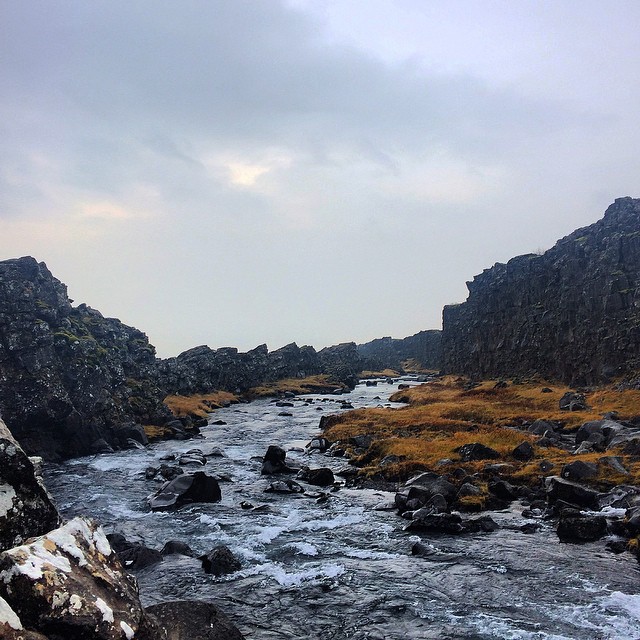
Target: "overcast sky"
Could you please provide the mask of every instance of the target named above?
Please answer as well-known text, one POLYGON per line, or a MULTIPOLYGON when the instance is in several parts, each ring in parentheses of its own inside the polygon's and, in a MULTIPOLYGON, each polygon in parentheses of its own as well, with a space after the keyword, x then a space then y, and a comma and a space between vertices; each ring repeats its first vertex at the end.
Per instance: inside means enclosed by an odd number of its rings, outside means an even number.
POLYGON ((466 282, 485 268, 519 254, 547 249, 574 229, 597 221, 616 196, 640 196, 640 3, 636 0, 472 0, 137 0, 0 0, 0 259, 32 254, 68 285, 70 297, 145 331, 164 357, 196 345, 253 347, 265 341, 272 350, 292 341, 319 347, 351 340, 361 342, 387 335, 401 337, 441 325, 442 306, 466 299, 466 282))

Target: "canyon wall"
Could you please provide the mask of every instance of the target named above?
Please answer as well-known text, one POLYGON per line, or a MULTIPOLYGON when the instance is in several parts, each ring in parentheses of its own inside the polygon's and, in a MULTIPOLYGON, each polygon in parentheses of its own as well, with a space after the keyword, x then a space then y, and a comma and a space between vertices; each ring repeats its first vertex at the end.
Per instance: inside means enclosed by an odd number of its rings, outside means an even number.
POLYGON ((591 384, 636 374, 640 369, 640 199, 619 198, 608 209, 600 221, 571 233, 542 255, 530 254, 517 257, 504 264, 498 263, 468 282, 469 296, 465 303, 445 307, 443 312, 442 371, 482 378, 540 375, 575 385, 591 384))

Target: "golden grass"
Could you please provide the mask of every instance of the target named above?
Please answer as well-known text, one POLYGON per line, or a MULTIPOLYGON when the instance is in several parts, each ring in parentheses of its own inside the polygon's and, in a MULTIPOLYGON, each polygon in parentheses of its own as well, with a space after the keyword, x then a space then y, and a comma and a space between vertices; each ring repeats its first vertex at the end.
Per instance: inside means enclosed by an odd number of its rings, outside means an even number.
MULTIPOLYGON (((409 406, 398 409, 379 408, 350 411, 334 419, 324 435, 330 440, 346 442, 354 436, 372 434, 376 439, 370 451, 355 461, 363 465, 363 473, 371 475, 383 472, 388 479, 399 479, 419 469, 444 473, 453 467, 463 466, 469 473, 481 471, 487 463, 496 461, 461 462, 457 449, 465 444, 478 442, 496 450, 510 466, 503 474, 521 483, 537 485, 545 475, 538 465, 543 458, 557 466, 550 473, 560 473, 562 465, 577 459, 593 462, 606 455, 614 455, 620 452, 593 453, 576 456, 562 449, 535 446, 536 437, 516 428, 537 419, 553 420, 565 426, 565 430, 572 431, 588 420, 600 419, 604 412, 618 411, 620 419, 628 419, 640 414, 640 391, 615 391, 611 389, 600 389, 586 395, 590 410, 576 412, 560 411, 559 399, 569 389, 565 386, 540 383, 510 385, 504 389, 494 389, 495 381, 487 381, 470 390, 464 390, 464 379, 445 377, 437 381, 398 392, 392 396, 392 400, 410 402, 409 406), (510 456, 513 449, 524 441, 530 441, 534 447, 535 459, 524 464, 510 456), (381 468, 377 465, 383 457, 397 455, 402 461, 381 468), (541 393, 543 385, 552 388, 552 393, 541 393)), ((640 483, 640 461, 623 455, 623 465, 630 471, 629 475, 618 474, 605 465, 599 465, 599 475, 590 483, 603 488, 622 483, 640 483)))
POLYGON ((334 382, 329 376, 323 374, 301 378, 294 378, 284 379, 269 383, 264 384, 249 390, 246 395, 250 398, 266 397, 278 395, 287 392, 291 392, 296 394, 323 393, 338 388, 344 388, 343 384, 334 382))
POLYGON ((392 377, 397 377, 401 374, 397 371, 389 368, 378 371, 371 371, 367 370, 363 371, 359 374, 359 379, 385 378, 392 377))
POLYGON ((237 396, 231 393, 223 391, 218 391, 207 394, 199 394, 187 396, 177 395, 170 395, 165 398, 164 402, 176 417, 183 417, 187 416, 196 417, 206 417, 214 410, 237 400, 237 396))

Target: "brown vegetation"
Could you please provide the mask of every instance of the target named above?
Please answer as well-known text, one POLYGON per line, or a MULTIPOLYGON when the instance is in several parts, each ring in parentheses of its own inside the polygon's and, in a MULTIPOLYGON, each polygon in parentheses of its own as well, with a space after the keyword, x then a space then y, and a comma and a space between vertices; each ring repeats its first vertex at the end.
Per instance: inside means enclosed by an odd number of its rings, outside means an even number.
POLYGON ((250 389, 246 394, 247 397, 253 399, 261 397, 265 397, 276 396, 288 392, 297 394, 324 393, 330 392, 338 388, 346 388, 344 384, 335 382, 327 375, 323 374, 301 378, 292 378, 279 380, 274 382, 266 383, 260 386, 250 389))
MULTIPOLYGON (((407 407, 396 409, 375 408, 351 411, 332 420, 324 435, 331 441, 349 442, 350 438, 360 435, 372 435, 375 440, 368 452, 354 460, 366 475, 381 475, 390 480, 403 480, 418 470, 431 470, 441 473, 456 467, 463 467, 469 474, 481 471, 488 462, 506 462, 510 465, 502 474, 521 483, 537 485, 546 474, 542 472, 539 463, 543 458, 553 464, 553 473, 559 474, 563 464, 578 459, 588 462, 596 462, 605 455, 622 455, 617 451, 576 455, 562 449, 537 445, 538 436, 529 435, 523 427, 538 419, 551 420, 563 425, 565 431, 573 431, 586 421, 600 419, 605 412, 617 411, 621 420, 633 418, 640 413, 640 391, 618 391, 603 388, 586 395, 589 410, 571 412, 559 410, 559 399, 569 388, 542 383, 510 384, 505 388, 494 388, 496 381, 487 381, 469 390, 464 379, 447 377, 434 382, 398 392, 390 399, 410 403, 407 407), (461 462, 458 448, 469 443, 481 443, 497 451, 502 459, 489 461, 461 462), (520 462, 512 456, 513 449, 524 441, 528 441, 534 446, 535 458, 529 462, 520 462), (395 456, 394 461, 381 467, 379 463, 387 456, 395 456), (551 392, 542 393, 544 386, 551 388, 551 392)), ((621 483, 640 484, 640 460, 623 455, 623 464, 630 472, 629 476, 618 474, 606 465, 599 465, 599 475, 590 483, 603 488, 621 483)))
POLYGON ((212 393, 187 396, 177 395, 170 395, 165 398, 164 402, 176 417, 206 417, 214 410, 238 401, 237 395, 224 391, 218 391, 212 393))

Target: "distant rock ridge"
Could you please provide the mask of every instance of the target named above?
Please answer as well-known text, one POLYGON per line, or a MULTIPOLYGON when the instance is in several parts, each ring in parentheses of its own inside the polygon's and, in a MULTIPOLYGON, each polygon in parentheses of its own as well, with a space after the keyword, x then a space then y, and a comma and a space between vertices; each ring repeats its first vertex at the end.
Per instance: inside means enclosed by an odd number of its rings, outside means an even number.
POLYGON ((438 330, 425 330, 403 339, 396 339, 389 337, 380 338, 357 346, 357 352, 365 361, 365 369, 373 371, 380 371, 388 368, 396 370, 402 370, 404 361, 413 360, 423 368, 428 369, 439 370, 441 366, 441 338, 442 332, 438 330))
POLYGON ((444 307, 442 343, 444 372, 462 374, 477 378, 538 375, 576 385, 604 382, 616 377, 631 376, 640 372, 640 199, 617 198, 600 221, 571 233, 542 255, 530 254, 516 257, 505 264, 498 263, 468 282, 469 296, 465 303, 444 307))

